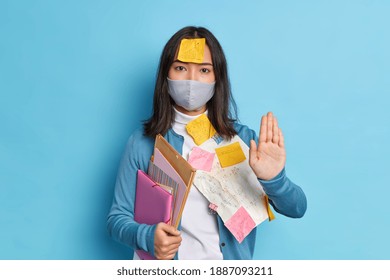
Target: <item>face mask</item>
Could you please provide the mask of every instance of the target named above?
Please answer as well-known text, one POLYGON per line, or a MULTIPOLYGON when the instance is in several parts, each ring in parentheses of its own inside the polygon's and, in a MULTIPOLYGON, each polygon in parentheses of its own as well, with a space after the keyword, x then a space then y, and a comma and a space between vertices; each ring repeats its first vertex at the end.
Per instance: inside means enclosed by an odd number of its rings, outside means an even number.
POLYGON ((215 82, 211 83, 205 83, 197 81, 191 80, 172 80, 167 77, 168 83, 168 90, 170 95, 178 106, 184 107, 187 111, 193 111, 198 109, 205 105, 212 97, 214 93, 215 82))

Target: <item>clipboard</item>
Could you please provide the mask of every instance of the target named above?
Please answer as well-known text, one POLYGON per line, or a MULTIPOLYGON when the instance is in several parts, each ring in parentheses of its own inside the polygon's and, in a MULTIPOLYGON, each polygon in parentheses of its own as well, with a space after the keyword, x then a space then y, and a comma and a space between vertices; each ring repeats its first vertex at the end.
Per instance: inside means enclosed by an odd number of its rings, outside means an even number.
POLYGON ((184 194, 179 203, 175 204, 177 205, 180 203, 180 209, 174 209, 176 214, 173 219, 171 223, 175 228, 179 228, 178 227, 187 198, 195 176, 196 170, 168 143, 161 134, 157 134, 155 142, 155 151, 157 149, 170 165, 177 173, 179 175, 185 186, 184 194))

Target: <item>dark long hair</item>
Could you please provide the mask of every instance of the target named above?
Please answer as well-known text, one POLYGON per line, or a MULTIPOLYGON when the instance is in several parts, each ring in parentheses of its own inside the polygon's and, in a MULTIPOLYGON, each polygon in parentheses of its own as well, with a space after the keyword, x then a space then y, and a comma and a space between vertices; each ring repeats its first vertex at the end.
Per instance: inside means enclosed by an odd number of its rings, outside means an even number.
POLYGON ((174 60, 175 54, 182 39, 197 38, 205 38, 211 53, 214 71, 216 80, 215 85, 215 91, 213 97, 207 102, 208 117, 219 135, 227 139, 232 138, 236 133, 233 123, 237 117, 237 107, 232 95, 227 70, 227 64, 225 56, 221 46, 213 34, 205 28, 201 27, 188 26, 180 30, 172 36, 165 46, 161 55, 159 65, 154 93, 153 108, 153 114, 148 120, 144 121, 144 134, 148 136, 155 137, 158 133, 165 135, 174 122, 175 114, 173 107, 174 103, 168 92, 167 78, 170 67, 174 60))

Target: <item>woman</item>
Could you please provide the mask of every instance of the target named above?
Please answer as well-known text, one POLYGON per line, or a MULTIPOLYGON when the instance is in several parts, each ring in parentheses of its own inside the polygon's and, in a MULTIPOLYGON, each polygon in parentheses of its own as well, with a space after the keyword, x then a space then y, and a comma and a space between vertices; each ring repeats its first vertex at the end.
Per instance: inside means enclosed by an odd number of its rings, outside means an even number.
POLYGON ((145 250, 159 259, 252 259, 256 235, 255 228, 240 244, 226 227, 219 216, 209 214, 209 203, 196 187, 192 187, 184 210, 179 230, 162 222, 156 225, 137 224, 134 220, 134 204, 136 180, 136 173, 138 169, 146 171, 153 151, 154 139, 157 134, 162 134, 174 148, 186 158, 191 150, 197 146, 185 128, 188 123, 205 113, 219 136, 228 140, 237 135, 250 147, 249 164, 269 198, 269 202, 277 212, 290 217, 298 218, 303 216, 306 210, 306 198, 302 190, 287 178, 284 168, 286 158, 282 131, 278 126, 277 120, 271 112, 263 116, 261 122, 259 142, 254 131, 236 121, 236 107, 231 93, 225 56, 219 43, 209 30, 199 27, 185 27, 172 36, 162 52, 154 94, 153 113, 142 129, 135 131, 129 139, 119 168, 112 207, 107 222, 109 233, 115 239, 137 250, 145 250), (201 45, 200 57, 188 58, 183 50, 185 41, 201 45))

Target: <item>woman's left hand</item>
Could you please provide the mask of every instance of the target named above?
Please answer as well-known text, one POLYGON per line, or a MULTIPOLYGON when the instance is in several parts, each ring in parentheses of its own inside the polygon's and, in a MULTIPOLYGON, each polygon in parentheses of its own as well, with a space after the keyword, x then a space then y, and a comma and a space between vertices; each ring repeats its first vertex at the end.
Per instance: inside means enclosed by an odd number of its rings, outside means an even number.
POLYGON ((285 166, 286 158, 283 135, 281 130, 278 126, 277 119, 273 116, 272 112, 268 112, 268 114, 262 117, 261 122, 258 147, 253 139, 251 140, 249 158, 249 163, 252 169, 258 178, 264 180, 269 180, 273 178, 281 172, 285 166))

